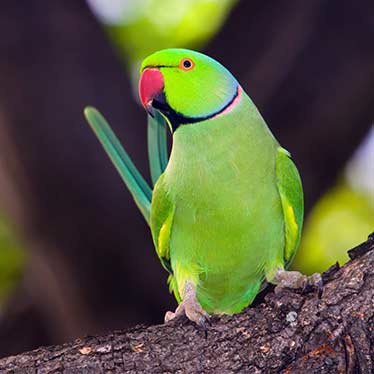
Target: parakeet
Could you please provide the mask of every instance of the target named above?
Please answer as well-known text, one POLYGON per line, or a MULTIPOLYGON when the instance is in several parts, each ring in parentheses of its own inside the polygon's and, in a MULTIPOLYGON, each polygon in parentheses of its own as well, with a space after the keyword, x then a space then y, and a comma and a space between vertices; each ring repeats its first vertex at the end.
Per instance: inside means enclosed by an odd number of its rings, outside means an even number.
POLYGON ((87 118, 123 178, 150 227, 157 254, 164 268, 170 273, 168 283, 179 304, 175 312, 168 312, 165 317, 166 321, 182 314, 203 326, 210 314, 235 314, 252 303, 265 281, 295 288, 310 280, 299 273, 285 271, 295 254, 299 243, 303 219, 303 192, 299 174, 287 151, 280 146, 252 101, 232 74, 217 61, 201 53, 184 49, 166 49, 154 53, 143 61, 140 72, 139 95, 142 104, 148 113, 148 145, 152 180, 155 184, 152 192, 100 114, 92 108, 85 109, 87 118), (167 150, 166 127, 172 132, 172 145, 170 157, 167 150))

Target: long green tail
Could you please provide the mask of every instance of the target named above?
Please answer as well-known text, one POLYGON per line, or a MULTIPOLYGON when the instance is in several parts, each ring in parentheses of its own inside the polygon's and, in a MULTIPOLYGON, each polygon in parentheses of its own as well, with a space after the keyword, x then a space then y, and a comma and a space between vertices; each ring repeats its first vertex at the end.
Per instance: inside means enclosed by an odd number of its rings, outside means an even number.
POLYGON ((147 131, 148 151, 151 178, 154 186, 160 176, 164 171, 167 165, 168 161, 167 136, 167 130, 165 121, 159 112, 155 112, 154 117, 148 116, 148 127, 147 131))
POLYGON ((133 197, 137 205, 149 225, 150 215, 150 210, 152 195, 152 190, 137 169, 129 156, 120 143, 118 139, 103 116, 94 107, 86 107, 84 111, 85 116, 92 129, 101 143, 120 175, 133 197))

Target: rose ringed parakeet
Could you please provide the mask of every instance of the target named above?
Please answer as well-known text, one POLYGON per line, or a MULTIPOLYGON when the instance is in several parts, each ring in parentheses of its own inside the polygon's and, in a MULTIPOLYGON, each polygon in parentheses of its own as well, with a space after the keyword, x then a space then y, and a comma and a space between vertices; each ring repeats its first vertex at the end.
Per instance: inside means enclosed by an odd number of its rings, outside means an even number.
POLYGON ((268 281, 290 287, 297 287, 309 280, 297 272, 285 272, 298 247, 303 218, 303 194, 299 174, 287 151, 279 145, 255 106, 231 73, 217 61, 201 53, 183 49, 168 49, 156 52, 143 60, 139 85, 140 100, 148 113, 148 147, 152 180, 155 184, 153 192, 139 173, 103 118, 93 109, 87 108, 85 113, 87 118, 122 177, 151 228, 154 244, 161 263, 169 273, 169 285, 179 304, 175 313, 168 312, 164 318, 168 320, 182 314, 201 325, 210 314, 231 314, 239 312, 251 303, 264 283, 268 281), (166 139, 166 126, 172 131, 172 147, 169 160, 166 139))

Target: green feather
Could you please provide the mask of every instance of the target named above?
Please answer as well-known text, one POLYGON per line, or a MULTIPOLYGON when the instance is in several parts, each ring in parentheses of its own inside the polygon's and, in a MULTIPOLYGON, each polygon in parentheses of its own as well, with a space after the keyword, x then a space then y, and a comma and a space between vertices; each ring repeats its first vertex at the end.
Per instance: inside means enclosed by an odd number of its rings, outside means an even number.
POLYGON ((93 107, 86 107, 84 111, 85 116, 92 129, 101 143, 126 185, 133 197, 137 205, 149 225, 150 215, 150 207, 152 196, 152 190, 137 169, 113 132, 104 117, 93 107))
MULTIPOLYGON (((157 52, 145 59, 141 68, 158 67, 163 77, 165 102, 160 110, 167 120, 173 121, 173 143, 168 165, 155 185, 151 209, 151 228, 157 253, 163 265, 170 272, 169 285, 180 303, 187 282, 195 286, 198 301, 206 312, 232 314, 240 311, 254 300, 265 280, 272 281, 277 270, 286 268, 297 249, 302 224, 303 202, 301 183, 296 169, 287 152, 281 148, 253 103, 228 71, 211 58, 192 51, 171 49, 157 52), (192 61, 192 67, 186 70, 181 63, 186 57, 192 61)), ((156 176, 162 171, 161 162, 157 159, 156 176)), ((149 153, 157 155, 157 147, 153 144, 155 150, 149 153)))
POLYGON ((285 225, 285 247, 284 251, 285 265, 286 269, 294 257, 300 241, 303 219, 304 209, 302 183, 296 167, 291 159, 288 151, 280 147, 278 150, 276 161, 276 172, 278 189, 281 199, 285 225))
POLYGON ((166 127, 165 121, 161 114, 155 111, 154 117, 148 116, 148 128, 147 132, 148 144, 148 152, 151 178, 154 186, 157 181, 166 168, 168 161, 167 138, 166 127))
POLYGON ((183 297, 185 285, 190 282, 196 289, 198 301, 206 312, 232 314, 240 311, 253 301, 265 280, 271 281, 277 270, 286 268, 293 257, 299 243, 303 217, 303 199, 301 183, 297 170, 287 151, 281 148, 253 103, 227 69, 207 56, 192 51, 171 49, 158 52, 148 57, 142 64, 142 70, 148 67, 158 68, 163 76, 163 92, 165 101, 153 118, 148 118, 148 152, 152 181, 155 186, 153 193, 128 156, 102 116, 94 108, 87 108, 84 114, 130 191, 151 228, 154 244, 162 265, 170 272, 169 284, 179 303, 183 297), (173 144, 169 161, 167 147, 166 128, 173 120, 173 144), (183 62, 186 57, 194 63, 187 69, 183 69, 183 62))
POLYGON ((152 235, 157 254, 164 268, 172 275, 172 270, 170 262, 170 237, 175 207, 170 200, 162 188, 163 182, 163 175, 161 175, 155 187, 155 193, 153 197, 154 202, 152 210, 157 210, 157 215, 151 215, 151 219, 150 224, 152 228, 152 235))
POLYGON ((151 227, 159 256, 169 257, 173 276, 171 285, 175 294, 183 295, 186 280, 196 285, 198 301, 208 313, 237 313, 251 303, 257 294, 268 271, 284 261, 284 222, 281 202, 276 182, 275 165, 278 145, 247 96, 243 94, 241 101, 230 113, 199 123, 182 126, 173 134, 173 146, 168 166, 155 187, 151 211, 151 227), (175 206, 172 221, 170 217, 171 206, 175 206), (169 238, 159 238, 160 234, 166 234, 169 238))

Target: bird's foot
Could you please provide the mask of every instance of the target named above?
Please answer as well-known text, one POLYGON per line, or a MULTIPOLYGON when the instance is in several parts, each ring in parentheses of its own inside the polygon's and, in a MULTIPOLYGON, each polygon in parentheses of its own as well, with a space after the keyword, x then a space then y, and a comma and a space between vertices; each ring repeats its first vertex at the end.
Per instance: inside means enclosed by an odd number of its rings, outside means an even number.
POLYGON ((315 273, 310 276, 307 276, 299 272, 295 271, 286 271, 282 269, 278 269, 272 283, 276 284, 275 293, 279 293, 283 288, 304 289, 308 286, 315 288, 320 291, 323 285, 322 278, 320 273, 315 273))
POLYGON ((200 327, 206 329, 207 325, 211 323, 209 321, 210 317, 206 310, 205 312, 197 300, 196 295, 196 288, 191 282, 187 282, 185 289, 184 296, 182 301, 176 309, 174 313, 169 310, 165 315, 165 323, 166 323, 180 316, 184 315, 191 321, 196 323, 200 327))

